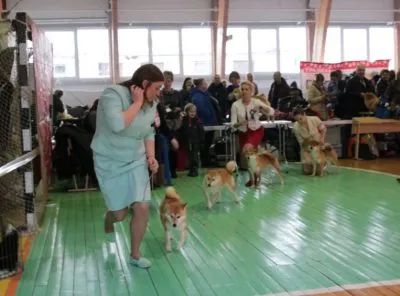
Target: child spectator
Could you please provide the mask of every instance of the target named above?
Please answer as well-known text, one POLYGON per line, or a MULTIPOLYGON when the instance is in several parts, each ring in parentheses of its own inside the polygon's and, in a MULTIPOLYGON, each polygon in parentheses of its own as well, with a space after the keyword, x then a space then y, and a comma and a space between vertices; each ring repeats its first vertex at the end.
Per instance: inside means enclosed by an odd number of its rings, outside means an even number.
POLYGON ((203 144, 204 140, 204 129, 197 115, 196 105, 190 103, 185 106, 184 111, 185 115, 182 121, 181 134, 182 140, 187 148, 188 152, 189 164, 189 171, 188 176, 194 177, 198 176, 199 158, 199 153, 203 144))

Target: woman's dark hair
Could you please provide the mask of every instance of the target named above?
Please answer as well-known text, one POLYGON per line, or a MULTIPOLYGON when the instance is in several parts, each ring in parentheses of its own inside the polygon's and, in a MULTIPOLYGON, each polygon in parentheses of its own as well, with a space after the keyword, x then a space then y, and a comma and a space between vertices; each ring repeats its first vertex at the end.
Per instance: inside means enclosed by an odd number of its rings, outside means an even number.
POLYGON ((318 83, 318 81, 322 81, 322 82, 326 79, 324 77, 321 73, 317 73, 315 77, 317 77, 315 79, 318 83))
POLYGON ((232 71, 229 75, 229 79, 233 78, 238 79, 240 79, 240 74, 236 71, 232 71))
POLYGON ((186 89, 185 88, 187 81, 192 80, 192 78, 190 77, 186 77, 188 78, 185 78, 183 82, 182 89, 186 89))
POLYGON ((388 69, 384 69, 380 72, 380 76, 381 76, 386 73, 387 74, 391 75, 390 74, 390 71, 388 69))
POLYGON ((55 91, 53 95, 53 97, 61 98, 63 95, 63 91, 58 89, 56 90, 55 91))
POLYGON ((389 80, 393 80, 396 79, 396 72, 394 70, 390 70, 389 73, 389 80))
POLYGON ((305 113, 305 111, 301 105, 298 105, 294 107, 292 111, 292 116, 294 117, 298 115, 304 115, 305 113))
POLYGON ((330 73, 330 77, 333 78, 338 78, 339 80, 340 76, 339 78, 339 73, 337 71, 333 71, 330 73))
POLYGON ((198 78, 200 79, 194 79, 194 81, 193 82, 196 87, 199 87, 205 80, 202 78, 198 78))
POLYGON ((298 86, 296 81, 293 81, 290 85, 291 88, 296 88, 297 90, 298 86))
POLYGON ((164 76, 160 69, 156 66, 152 64, 147 64, 140 66, 134 73, 131 79, 120 83, 120 85, 124 86, 130 89, 132 87, 131 86, 135 85, 142 88, 143 86, 143 81, 147 80, 151 85, 151 83, 164 81, 164 76))
POLYGON ((97 111, 99 101, 98 97, 93 103, 92 106, 89 111, 97 111))

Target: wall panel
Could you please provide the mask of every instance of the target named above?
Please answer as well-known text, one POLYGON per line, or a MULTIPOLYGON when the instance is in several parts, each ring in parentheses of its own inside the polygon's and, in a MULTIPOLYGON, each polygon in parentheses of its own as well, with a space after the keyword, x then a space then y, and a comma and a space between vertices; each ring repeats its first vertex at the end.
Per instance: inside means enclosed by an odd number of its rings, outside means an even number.
MULTIPOLYGON (((60 19, 66 19, 68 18, 73 19, 106 18, 107 2, 106 0, 70 0, 66 1, 54 0, 24 0, 17 5, 13 11, 13 13, 20 11, 25 11, 34 19, 47 19, 51 20, 60 19)), ((9 9, 13 7, 19 0, 7 0, 7 8, 9 9)))
POLYGON ((332 7, 331 11, 330 22, 366 23, 389 22, 393 21, 393 0, 348 0, 332 0, 332 7))
POLYGON ((305 12, 307 1, 305 0, 248 0, 245 1, 241 0, 230 0, 229 9, 229 23, 270 22, 293 22, 304 21, 306 18, 306 12, 305 12))
POLYGON ((210 5, 211 1, 205 0, 169 0, 167 1, 157 0, 135 1, 127 0, 119 0, 120 22, 133 23, 196 23, 209 22, 211 19, 211 7, 210 5))

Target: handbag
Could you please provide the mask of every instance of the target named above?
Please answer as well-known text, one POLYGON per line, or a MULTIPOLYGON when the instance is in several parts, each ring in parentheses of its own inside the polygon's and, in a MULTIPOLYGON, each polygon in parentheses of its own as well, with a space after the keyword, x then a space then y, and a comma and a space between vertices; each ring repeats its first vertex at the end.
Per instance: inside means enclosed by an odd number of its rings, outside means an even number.
POLYGON ((166 119, 166 123, 168 127, 171 131, 176 131, 180 129, 182 125, 182 116, 179 115, 179 117, 171 119, 166 119))

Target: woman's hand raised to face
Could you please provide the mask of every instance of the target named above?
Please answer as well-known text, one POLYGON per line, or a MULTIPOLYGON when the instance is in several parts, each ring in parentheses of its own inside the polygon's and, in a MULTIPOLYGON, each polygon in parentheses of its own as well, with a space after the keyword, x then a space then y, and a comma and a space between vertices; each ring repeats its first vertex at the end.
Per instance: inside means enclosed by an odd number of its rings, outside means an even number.
POLYGON ((133 85, 130 90, 131 90, 131 94, 134 102, 133 103, 140 107, 142 107, 144 99, 144 90, 141 88, 137 86, 133 85))

